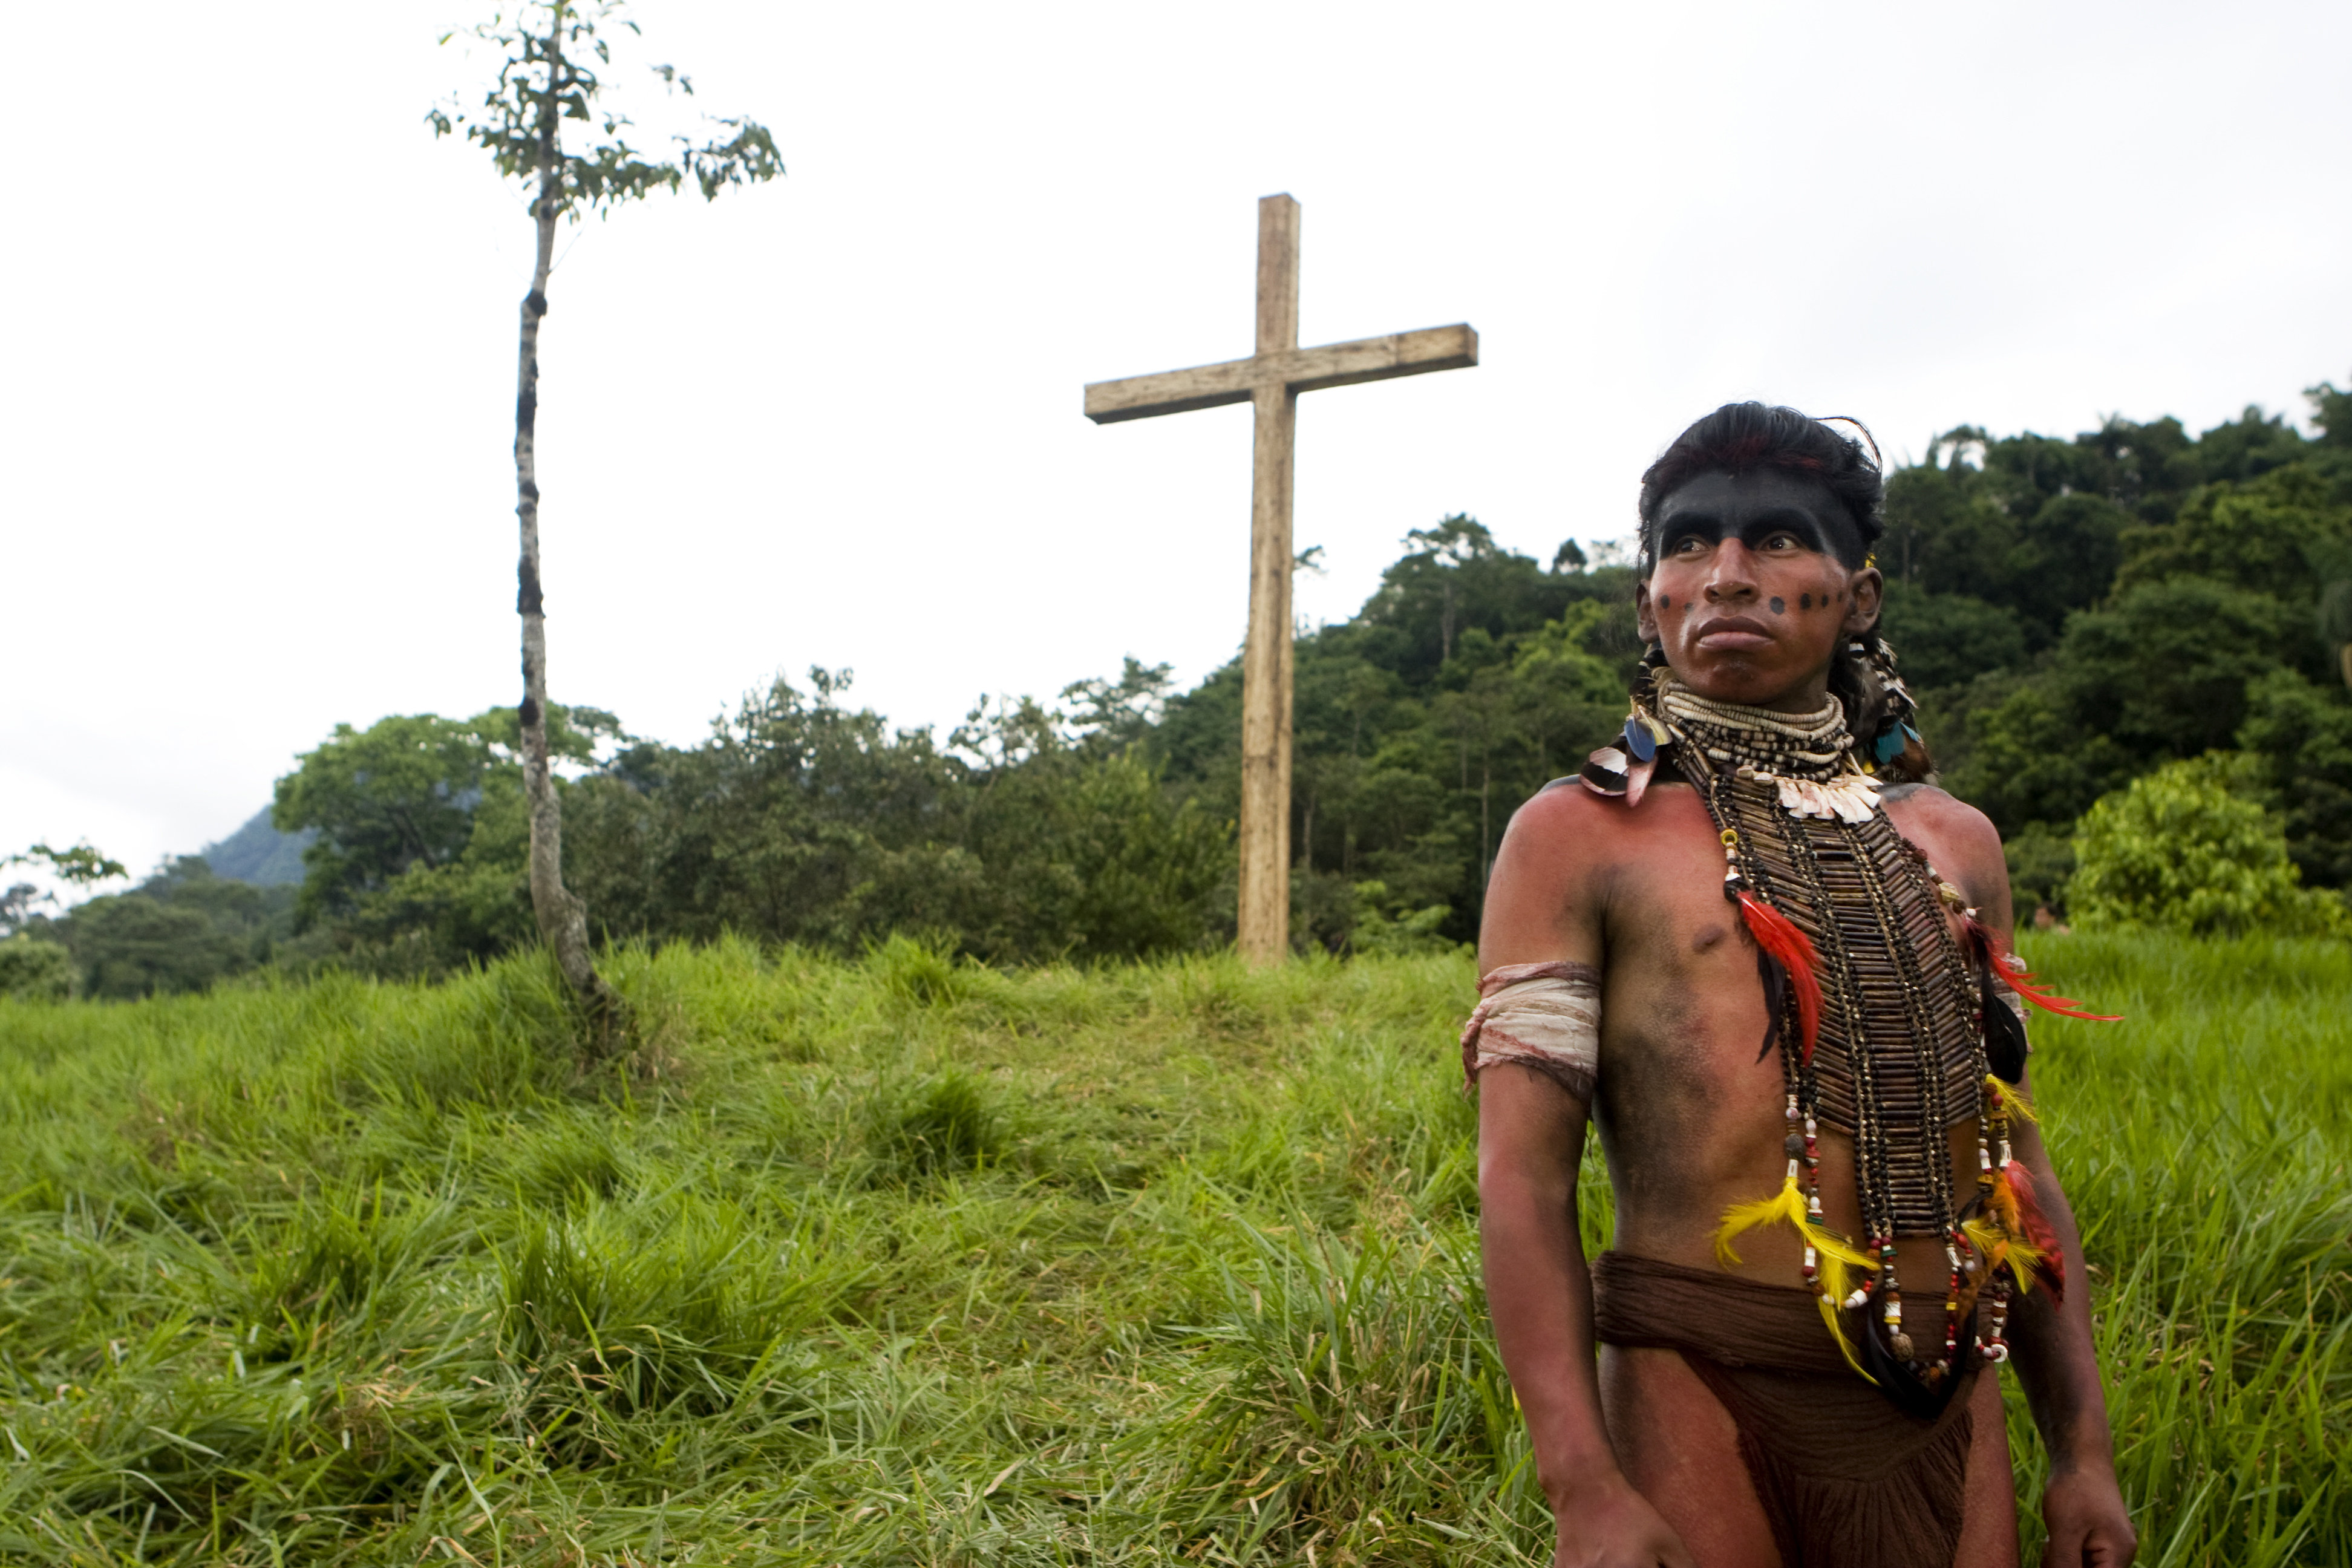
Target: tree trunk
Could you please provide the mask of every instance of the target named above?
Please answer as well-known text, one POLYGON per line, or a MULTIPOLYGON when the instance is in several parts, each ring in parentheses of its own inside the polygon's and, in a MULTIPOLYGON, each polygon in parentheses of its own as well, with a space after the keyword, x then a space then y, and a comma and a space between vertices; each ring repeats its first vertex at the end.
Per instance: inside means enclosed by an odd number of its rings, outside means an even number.
POLYGON ((537 347, 547 299, 561 190, 557 142, 562 56, 560 9, 548 39, 549 86, 540 124, 541 186, 534 210, 537 236, 534 276, 521 307, 514 450, 520 529, 518 610, 521 620, 524 693, 519 712, 524 779, 530 817, 529 884, 536 926, 592 1023, 592 1050, 608 1051, 623 1016, 621 1000, 594 971, 586 925, 584 904, 562 885, 560 802, 552 782, 547 729, 546 642, 538 521, 540 492, 535 479, 537 347))

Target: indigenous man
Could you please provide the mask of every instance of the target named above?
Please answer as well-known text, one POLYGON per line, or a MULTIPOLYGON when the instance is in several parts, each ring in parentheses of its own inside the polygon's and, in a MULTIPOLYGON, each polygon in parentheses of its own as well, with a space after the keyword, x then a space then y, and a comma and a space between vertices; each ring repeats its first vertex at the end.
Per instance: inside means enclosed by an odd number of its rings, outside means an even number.
POLYGON ((1483 924, 1481 1002, 1464 1035, 1465 1069, 1479 1088, 1482 1237, 1491 1312, 1558 1525, 1556 1563, 1610 1568, 1978 1568, 2017 1561, 2015 1502, 1996 1367, 2011 1354, 2050 1452, 2047 1564, 2122 1568, 2137 1547, 2115 1475, 2075 1226, 2030 1117, 2021 996, 2063 1011, 2009 952, 2010 895, 2000 840, 1984 816, 1937 788, 1890 651, 1879 638, 1882 473, 1854 441, 1789 408, 1727 405, 1687 429, 1644 475, 1639 626, 1649 646, 1622 739, 1519 809, 1496 859, 1483 924), (1586 1266, 1575 1192, 1588 1113, 1601 1133, 1615 1199, 1614 1248, 1586 1266))

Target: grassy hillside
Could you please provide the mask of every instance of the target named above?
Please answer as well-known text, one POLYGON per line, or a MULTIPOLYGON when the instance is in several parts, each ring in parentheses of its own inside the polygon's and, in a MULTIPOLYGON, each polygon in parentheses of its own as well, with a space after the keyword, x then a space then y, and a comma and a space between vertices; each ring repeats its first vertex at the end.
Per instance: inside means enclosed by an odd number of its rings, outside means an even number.
MULTIPOLYGON (((961 969, 900 943, 856 964, 719 946, 616 955, 613 968, 650 1024, 646 1048, 625 1072, 575 1078, 551 976, 528 959, 431 990, 345 980, 122 1005, 0 1005, 0 1560, 30 1562, 946 1563, 1516 1562, 1541 1552, 1543 1523, 1509 1394, 1483 1334, 1473 1226, 1472 1110, 1456 1093, 1452 1033, 1472 980, 1463 959, 1306 963, 1269 975, 1203 960, 1096 973, 961 969)), ((2125 1470, 2150 1564, 2352 1562, 2352 952, 2266 942, 2193 947, 2074 936, 2032 950, 2069 992, 2122 1005, 2129 1024, 2042 1027, 2040 1095, 2087 1232, 2125 1470)), ((2012 1399, 2026 1475, 2040 1463, 2012 1399)), ((1607 1196, 1588 1182, 1597 1242, 1607 1196)))

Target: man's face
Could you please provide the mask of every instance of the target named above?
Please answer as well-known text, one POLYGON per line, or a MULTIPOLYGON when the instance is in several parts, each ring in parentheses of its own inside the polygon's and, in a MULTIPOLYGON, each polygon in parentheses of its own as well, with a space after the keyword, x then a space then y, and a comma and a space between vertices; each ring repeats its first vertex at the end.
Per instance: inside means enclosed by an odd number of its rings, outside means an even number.
POLYGON ((1711 699, 1798 712, 1818 710, 1827 692, 1827 670, 1843 640, 1876 622, 1882 581, 1875 568, 1848 569, 1835 547, 1854 538, 1854 526, 1840 501, 1819 481, 1770 470, 1754 470, 1736 476, 1719 472, 1697 476, 1670 494, 1659 511, 1655 569, 1636 594, 1642 636, 1659 642, 1675 674, 1696 693, 1711 699))

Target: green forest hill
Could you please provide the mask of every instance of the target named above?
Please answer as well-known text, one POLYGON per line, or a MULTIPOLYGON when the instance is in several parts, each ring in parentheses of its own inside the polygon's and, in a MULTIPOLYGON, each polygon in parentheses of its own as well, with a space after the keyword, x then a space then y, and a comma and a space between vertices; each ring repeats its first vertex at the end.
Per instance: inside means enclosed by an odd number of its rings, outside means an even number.
MULTIPOLYGON (((1957 428, 1889 479, 1885 628, 1916 693, 1947 787, 1987 811, 2010 842, 2020 913, 2071 914, 2075 833, 2094 803, 2177 763, 2174 794, 2147 804, 2153 819, 2220 794, 2248 816, 2210 858, 2220 867, 2268 858, 2313 890, 2352 886, 2352 396, 2326 383, 2310 393, 2316 439, 2258 409, 2192 438, 2177 420, 2115 421, 2071 439, 1957 428)), ((565 875, 609 938, 712 939, 724 932, 848 953, 898 932, 992 963, 1213 951, 1232 938, 1240 719, 1237 662, 1178 695, 1160 668, 1129 660, 1118 678, 1075 683, 1054 703, 986 703, 943 737, 848 705, 845 672, 757 691, 693 746, 636 739, 611 714, 579 706, 562 714, 565 875)), ((1440 951, 1475 937, 1484 879, 1511 811, 1615 731, 1635 659, 1631 567, 1566 545, 1547 563, 1501 547, 1478 521, 1457 515, 1415 533, 1359 614, 1297 643, 1294 940, 1334 953, 1440 951)), ((515 717, 506 709, 463 720, 413 714, 338 730, 277 786, 276 828, 302 837, 299 890, 268 888, 298 846, 249 832, 222 847, 244 878, 184 857, 132 892, 93 900, 54 921, 16 899, 0 925, 68 950, 37 965, 0 947, 0 981, 114 996, 190 989, 261 965, 441 975, 530 941, 515 717)), ((2251 892, 2189 921, 2210 930, 2276 923, 2277 900, 2251 892)))

